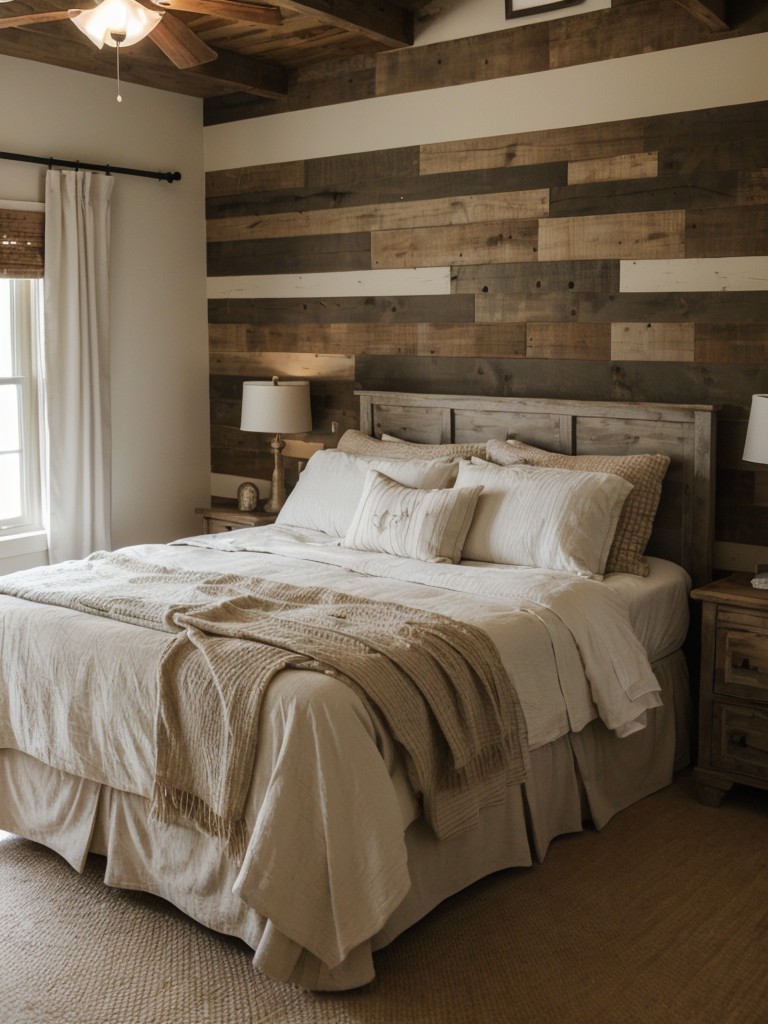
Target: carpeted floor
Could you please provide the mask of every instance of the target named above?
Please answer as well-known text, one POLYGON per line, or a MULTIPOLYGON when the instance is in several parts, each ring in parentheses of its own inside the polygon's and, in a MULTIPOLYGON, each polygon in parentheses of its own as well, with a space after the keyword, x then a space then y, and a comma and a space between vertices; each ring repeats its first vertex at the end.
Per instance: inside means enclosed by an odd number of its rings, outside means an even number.
POLYGON ((683 775, 668 789, 621 813, 600 834, 590 831, 557 840, 543 865, 498 874, 452 899, 378 955, 376 981, 365 989, 340 995, 315 994, 270 982, 251 968, 248 951, 239 943, 208 932, 154 897, 108 889, 100 882, 101 861, 94 857, 82 878, 46 849, 13 837, 0 842, 0 1021, 5 1024, 492 1024, 514 1022, 529 1024, 759 1024, 768 1021, 768 792, 736 788, 716 810, 697 803, 689 776, 683 775))

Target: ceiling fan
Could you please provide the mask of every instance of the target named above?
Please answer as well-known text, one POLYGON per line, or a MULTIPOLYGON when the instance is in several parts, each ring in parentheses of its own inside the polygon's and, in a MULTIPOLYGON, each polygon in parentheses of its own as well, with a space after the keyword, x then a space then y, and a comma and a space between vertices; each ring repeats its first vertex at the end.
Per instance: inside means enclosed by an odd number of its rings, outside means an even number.
MULTIPOLYGON (((173 10, 262 25, 278 25, 283 22, 279 7, 245 0, 102 0, 94 7, 30 13, 0 19, 0 30, 62 20, 70 20, 101 49, 104 44, 118 48, 134 44, 147 37, 180 69, 192 68, 216 59, 217 52, 200 39, 186 23, 172 14, 173 10)), ((1 4, 15 0, 0 0, 1 4)))

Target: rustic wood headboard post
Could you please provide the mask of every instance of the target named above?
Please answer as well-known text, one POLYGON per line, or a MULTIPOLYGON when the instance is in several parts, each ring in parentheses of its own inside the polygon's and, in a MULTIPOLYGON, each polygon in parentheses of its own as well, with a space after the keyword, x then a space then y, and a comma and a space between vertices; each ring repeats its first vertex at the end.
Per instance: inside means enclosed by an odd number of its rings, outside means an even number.
POLYGON ((410 441, 434 443, 464 442, 514 438, 562 454, 627 454, 658 453, 668 455, 671 460, 647 553, 674 560, 686 568, 696 586, 710 581, 714 527, 714 469, 717 407, 708 405, 685 405, 507 397, 438 395, 360 390, 360 430, 374 437, 388 432, 410 441))

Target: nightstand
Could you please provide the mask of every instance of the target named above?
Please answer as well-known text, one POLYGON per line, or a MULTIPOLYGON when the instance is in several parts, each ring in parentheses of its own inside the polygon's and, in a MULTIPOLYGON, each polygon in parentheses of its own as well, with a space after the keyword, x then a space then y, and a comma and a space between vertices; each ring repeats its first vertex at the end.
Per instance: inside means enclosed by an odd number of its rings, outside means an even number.
POLYGON ((702 655, 700 688, 698 765, 694 770, 699 799, 706 804, 716 807, 735 782, 768 789, 768 591, 751 587, 749 574, 735 574, 692 591, 691 597, 702 602, 702 655))
POLYGON ((208 534, 227 532, 239 529, 269 525, 275 522, 277 515, 264 512, 241 512, 235 507, 220 506, 208 508, 196 508, 195 513, 203 518, 203 533, 208 534))

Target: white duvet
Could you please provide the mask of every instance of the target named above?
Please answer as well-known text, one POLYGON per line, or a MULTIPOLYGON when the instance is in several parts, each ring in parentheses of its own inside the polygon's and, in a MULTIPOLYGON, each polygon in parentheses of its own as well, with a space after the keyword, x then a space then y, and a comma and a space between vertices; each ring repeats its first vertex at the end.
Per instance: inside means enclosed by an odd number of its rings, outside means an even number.
MULTIPOLYGON (((644 650, 630 624, 628 609, 618 593, 598 582, 564 572, 467 562, 458 565, 434 563, 348 549, 321 533, 276 525, 269 527, 185 539, 170 546, 174 549, 203 548, 212 552, 239 553, 238 570, 296 582, 295 570, 302 573, 301 579, 349 593, 407 604, 471 622, 485 630, 494 642, 524 705, 532 748, 554 740, 568 731, 579 731, 596 716, 621 737, 645 726, 645 710, 659 705, 659 688, 644 650), (296 558, 313 564, 301 571, 296 564, 296 558), (539 644, 532 640, 535 633, 542 634, 539 644)), ((220 563, 233 571, 230 559, 220 563)))
MULTIPOLYGON (((245 858, 230 891, 221 893, 221 921, 205 921, 225 932, 234 896, 263 917, 263 931, 245 937, 255 947, 267 943, 272 927, 333 970, 378 932, 407 893, 410 883, 403 831, 419 813, 398 753, 377 715, 359 695, 334 679, 294 670, 282 672, 270 686, 261 719, 257 760, 247 808, 251 837, 245 858)), ((599 718, 620 736, 643 728, 647 709, 660 705, 659 686, 620 597, 603 584, 567 574, 499 566, 429 564, 385 555, 348 551, 318 534, 276 526, 129 549, 133 556, 171 567, 251 574, 301 584, 307 583, 435 611, 480 626, 495 644, 523 706, 532 750, 599 718)), ((156 657, 167 642, 167 634, 0 595, 0 673, 23 680, 24 672, 48 672, 53 696, 61 673, 69 671, 73 651, 89 650, 71 682, 83 700, 71 700, 66 728, 82 730, 84 753, 78 763, 56 764, 54 742, 49 757, 35 747, 34 723, 20 723, 0 687, 0 747, 16 748, 86 780, 147 798, 152 792, 156 657), (122 666, 120 693, 106 683, 105 662, 122 666)), ((182 875, 188 846, 183 828, 155 825, 131 841, 182 875), (167 848, 154 849, 159 835, 167 837, 167 848)), ((114 884, 121 884, 118 854, 111 866, 114 884)))

